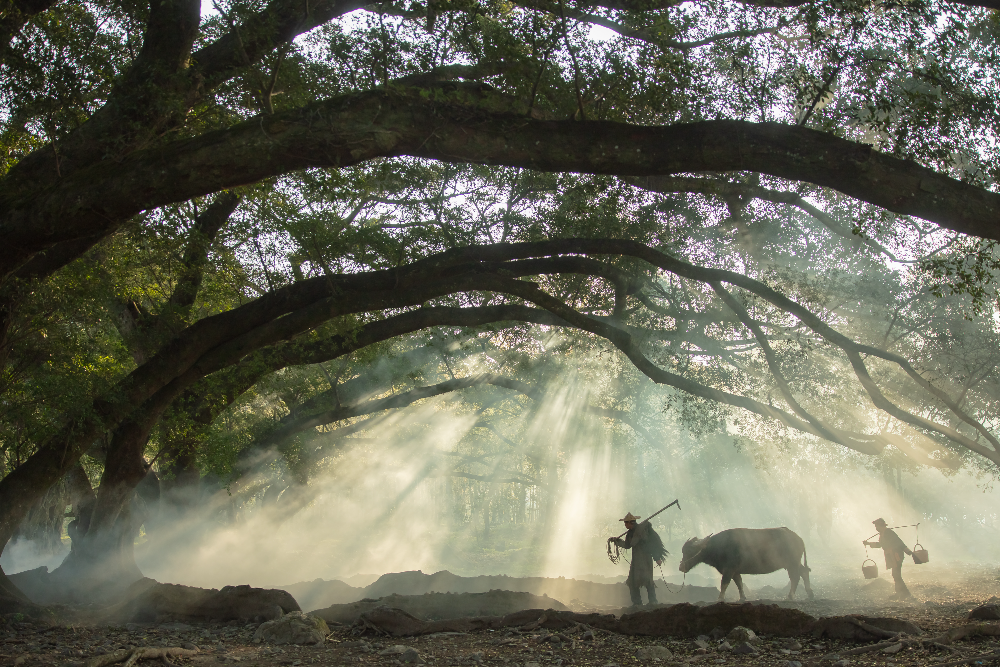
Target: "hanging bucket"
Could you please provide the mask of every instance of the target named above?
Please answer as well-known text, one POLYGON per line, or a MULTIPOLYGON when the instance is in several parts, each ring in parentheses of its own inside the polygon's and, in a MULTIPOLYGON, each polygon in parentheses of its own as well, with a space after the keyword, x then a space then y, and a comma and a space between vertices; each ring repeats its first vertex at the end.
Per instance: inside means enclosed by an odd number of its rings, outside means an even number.
POLYGON ((927 550, 922 547, 918 542, 912 550, 912 559, 915 564, 924 564, 929 562, 929 555, 927 550))
POLYGON ((876 563, 872 559, 868 559, 863 562, 862 569, 865 579, 874 579, 878 577, 878 568, 876 563), (869 561, 872 565, 866 565, 869 561))

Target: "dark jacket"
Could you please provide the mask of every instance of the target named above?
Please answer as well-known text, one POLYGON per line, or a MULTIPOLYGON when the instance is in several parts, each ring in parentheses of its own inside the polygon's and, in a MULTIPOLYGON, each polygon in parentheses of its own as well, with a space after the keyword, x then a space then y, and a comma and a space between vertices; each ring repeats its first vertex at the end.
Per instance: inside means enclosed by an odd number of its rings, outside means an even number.
POLYGON ((909 555, 913 552, 908 548, 894 531, 890 529, 887 529, 881 533, 879 542, 869 542, 869 546, 876 548, 882 548, 884 552, 886 569, 890 569, 899 566, 903 563, 904 554, 909 555))
POLYGON ((616 543, 620 548, 631 549, 632 555, 628 578, 625 583, 631 588, 642 586, 655 587, 653 581, 653 560, 661 561, 667 554, 661 539, 648 521, 643 521, 627 532, 624 539, 616 539, 616 543))

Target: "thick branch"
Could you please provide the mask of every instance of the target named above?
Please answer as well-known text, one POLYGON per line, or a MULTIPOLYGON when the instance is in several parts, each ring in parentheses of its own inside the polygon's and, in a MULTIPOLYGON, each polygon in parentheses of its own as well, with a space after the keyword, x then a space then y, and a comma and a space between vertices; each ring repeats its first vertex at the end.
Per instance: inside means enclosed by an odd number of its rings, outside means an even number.
POLYGON ((751 331, 765 356, 768 368, 782 396, 794 413, 814 426, 818 432, 822 433, 823 437, 833 442, 839 442, 839 438, 820 420, 804 409, 794 397, 786 379, 778 363, 777 357, 759 324, 751 318, 744 307, 718 282, 708 283, 716 293, 739 318, 742 323, 751 331))
MULTIPOLYGON (((264 349, 235 366, 226 370, 223 377, 212 377, 194 386, 191 391, 193 396, 185 411, 192 415, 199 415, 199 422, 207 425, 243 393, 267 375, 285 367, 321 363, 339 358, 370 345, 434 326, 456 326, 471 327, 507 321, 525 322, 553 325, 564 325, 562 321, 543 310, 513 304, 509 305, 464 308, 450 307, 424 307, 364 325, 353 331, 302 344, 290 343, 264 349)), ((283 418, 282 424, 290 423, 301 416, 301 409, 283 418)), ((301 407, 311 413, 317 405, 308 402, 301 407)))
POLYGON ((107 102, 82 125, 59 143, 58 156, 50 144, 42 146, 18 162, 5 177, 5 187, 11 194, 27 196, 42 184, 50 184, 77 170, 109 157, 118 157, 148 143, 165 126, 183 116, 187 110, 178 98, 188 85, 185 73, 193 43, 199 31, 201 0, 158 0, 150 3, 149 16, 143 37, 143 44, 136 58, 111 93, 107 102))
POLYGON ((140 210, 180 201, 306 167, 343 167, 378 157, 407 155, 456 163, 497 164, 543 170, 644 176, 696 171, 753 171, 827 186, 898 213, 922 217, 963 233, 1000 239, 1000 195, 951 178, 912 162, 879 153, 867 146, 802 127, 770 123, 756 124, 739 121, 712 121, 663 127, 644 127, 601 121, 544 121, 491 110, 501 106, 518 106, 511 100, 474 86, 456 85, 442 89, 437 100, 423 99, 417 89, 383 90, 343 96, 146 151, 137 152, 119 162, 107 161, 61 180, 56 186, 10 205, 0 227, 0 271, 7 275, 38 252, 61 242, 107 234, 140 210))
POLYGON ((230 192, 224 192, 203 211, 196 218, 190 231, 182 262, 181 274, 169 299, 168 306, 179 310, 180 317, 186 317, 196 298, 204 275, 204 270, 207 264, 209 251, 218 233, 227 222, 239 203, 240 197, 230 192))
POLYGON ((264 9, 248 18, 235 29, 192 54, 193 66, 203 80, 205 89, 209 90, 238 74, 248 65, 259 61, 281 44, 289 43, 299 35, 340 16, 363 7, 365 3, 357 0, 315 0, 306 4, 295 0, 272 0, 264 9))

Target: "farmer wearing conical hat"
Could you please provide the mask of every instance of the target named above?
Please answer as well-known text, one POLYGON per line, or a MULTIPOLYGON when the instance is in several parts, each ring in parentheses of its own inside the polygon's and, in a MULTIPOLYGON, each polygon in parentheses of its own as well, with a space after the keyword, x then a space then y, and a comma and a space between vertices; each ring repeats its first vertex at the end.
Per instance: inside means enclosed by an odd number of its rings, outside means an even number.
POLYGON ((904 558, 904 554, 909 555, 913 553, 904 543, 894 531, 888 528, 886 523, 881 517, 873 522, 880 536, 878 542, 864 541, 865 545, 875 548, 883 548, 886 568, 891 571, 895 585, 895 594, 889 599, 905 599, 913 597, 901 577, 901 568, 904 558))
POLYGON ((629 588, 632 603, 636 606, 642 606, 640 587, 645 587, 647 591, 648 604, 657 604, 653 574, 653 562, 660 564, 667 553, 659 536, 653 529, 649 521, 637 522, 642 517, 634 516, 629 511, 623 519, 627 532, 624 539, 610 538, 618 547, 632 550, 632 558, 626 583, 629 588))

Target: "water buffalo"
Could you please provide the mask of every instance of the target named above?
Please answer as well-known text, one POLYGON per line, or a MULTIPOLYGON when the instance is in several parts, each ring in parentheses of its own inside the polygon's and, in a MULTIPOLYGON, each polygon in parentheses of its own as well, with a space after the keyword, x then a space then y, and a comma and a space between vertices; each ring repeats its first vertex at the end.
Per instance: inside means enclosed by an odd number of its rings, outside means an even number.
POLYGON ((703 539, 691 538, 682 546, 682 558, 679 569, 685 573, 701 562, 714 567, 722 574, 720 601, 724 599, 730 580, 734 580, 740 593, 740 601, 746 601, 741 574, 767 574, 783 568, 787 571, 790 582, 789 599, 793 599, 800 575, 810 599, 814 597, 809 580, 809 570, 804 542, 797 534, 785 527, 780 528, 758 529, 735 528, 712 534, 703 539))

